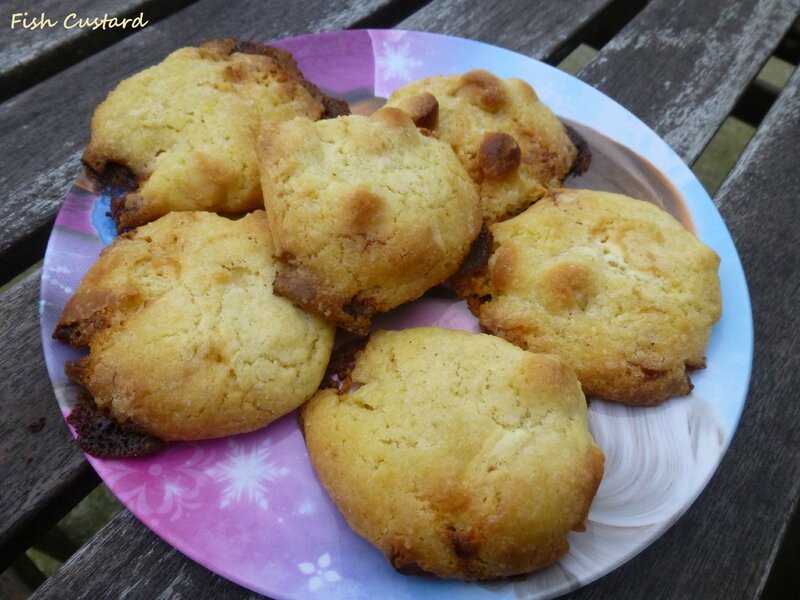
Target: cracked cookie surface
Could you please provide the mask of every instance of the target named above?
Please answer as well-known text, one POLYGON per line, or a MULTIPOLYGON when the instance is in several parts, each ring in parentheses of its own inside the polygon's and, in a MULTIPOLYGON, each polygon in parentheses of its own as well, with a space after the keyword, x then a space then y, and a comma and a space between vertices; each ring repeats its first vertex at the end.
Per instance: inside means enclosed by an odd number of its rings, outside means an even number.
POLYGON ((101 183, 121 170, 126 173, 127 190, 114 200, 112 214, 120 232, 150 221, 171 211, 199 210, 232 213, 263 208, 255 147, 259 126, 264 122, 280 121, 302 115, 317 120, 334 108, 333 116, 347 110, 346 104, 336 106, 314 86, 305 80, 288 52, 259 44, 238 43, 233 40, 214 40, 197 47, 182 48, 169 55, 164 61, 121 82, 96 109, 92 119, 91 138, 83 157, 84 163, 101 183))
POLYGON ((121 424, 163 440, 203 439, 256 430, 294 409, 312 395, 322 379, 333 345, 334 327, 272 293, 275 267, 265 213, 258 211, 234 221, 209 212, 174 212, 120 237, 102 252, 65 308, 53 337, 90 350, 88 355, 66 366, 71 378, 86 387, 100 409, 107 411, 121 424))
POLYGON ((487 330, 529 350, 558 354, 574 368, 587 395, 630 404, 656 404, 671 396, 685 395, 692 391, 688 371, 705 366, 704 354, 713 326, 722 315, 718 256, 671 216, 653 204, 612 193, 558 189, 513 219, 492 226, 493 250, 486 269, 457 280, 456 288, 487 330))
POLYGON ((421 79, 399 88, 388 99, 387 106, 395 106, 407 112, 415 122, 431 131, 440 139, 451 145, 479 190, 484 218, 489 222, 498 221, 521 211, 546 193, 548 188, 561 186, 579 155, 565 128, 545 104, 541 102, 532 87, 520 79, 501 79, 485 70, 474 70, 462 74, 421 79))
POLYGON ((316 122, 301 118, 265 126, 258 140, 262 185, 277 258, 281 262, 275 289, 280 294, 356 333, 366 334, 373 316, 416 298, 457 271, 481 225, 478 198, 471 181, 449 146, 422 134, 404 112, 392 108, 380 110, 368 117, 354 115, 316 122))
POLYGON ((529 572, 552 563, 568 552, 567 534, 571 529, 581 530, 603 472, 603 455, 588 432, 587 403, 572 369, 557 357, 526 352, 495 336, 427 327, 374 333, 363 350, 356 350, 349 374, 340 374, 341 386, 321 390, 301 409, 302 424, 311 459, 322 482, 353 529, 377 547, 397 569, 406 572, 424 571, 444 578, 487 579, 529 572))

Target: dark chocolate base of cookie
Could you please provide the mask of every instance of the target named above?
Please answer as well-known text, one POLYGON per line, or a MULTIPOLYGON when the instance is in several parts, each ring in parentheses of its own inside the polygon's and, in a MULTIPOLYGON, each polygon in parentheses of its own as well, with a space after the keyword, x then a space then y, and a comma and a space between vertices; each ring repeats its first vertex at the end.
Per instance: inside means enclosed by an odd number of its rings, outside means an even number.
POLYGON ((481 229, 478 235, 471 245, 467 255, 456 274, 452 275, 452 280, 458 280, 459 278, 471 276, 481 272, 485 270, 492 253, 493 247, 493 236, 485 223, 481 229))
POLYGON ((357 296, 348 299, 344 299, 327 292, 322 278, 315 273, 295 263, 293 257, 278 256, 281 265, 273 284, 273 292, 290 300, 297 306, 331 321, 349 332, 362 336, 368 335, 373 317, 379 312, 369 299, 362 299, 357 296))
POLYGON ((230 45, 230 53, 237 52, 249 54, 268 56, 289 72, 316 99, 322 103, 325 108, 322 118, 326 119, 350 114, 349 104, 345 100, 329 96, 323 93, 321 89, 305 78, 289 51, 264 44, 247 41, 225 40, 206 42, 209 43, 221 43, 230 45))
POLYGON ((136 191, 139 187, 140 180, 129 167, 123 164, 112 161, 99 161, 84 154, 82 161, 87 177, 92 183, 95 191, 103 195, 111 197, 111 209, 108 215, 116 223, 118 234, 133 229, 130 227, 120 227, 120 215, 124 210, 125 195, 136 191))
POLYGON ((75 407, 67 418, 67 422, 76 430, 78 444, 83 452, 98 458, 120 458, 144 456, 158 452, 165 446, 165 442, 147 435, 139 433, 126 426, 120 424, 105 410, 98 407, 90 395, 86 393, 79 393, 75 407))
POLYGON ((139 180, 132 170, 122 164, 111 161, 104 162, 102 165, 92 164, 84 159, 83 163, 89 177, 97 186, 99 192, 113 196, 120 195, 134 191, 139 187, 139 180))
POLYGON ((135 229, 135 227, 126 225, 125 216, 128 211, 126 205, 126 195, 115 195, 111 194, 112 197, 110 205, 110 210, 108 214, 115 223, 118 234, 126 233, 135 229))
MULTIPOLYGON (((340 331, 338 335, 343 335, 344 339, 338 342, 331 356, 323 378, 319 386, 319 390, 328 389, 335 389, 339 395, 348 393, 353 387, 353 382, 351 376, 352 371, 355 367, 358 354, 365 348, 369 340, 369 336, 351 336, 349 332, 340 331)), ((297 412, 297 422, 301 432, 305 436, 305 428, 303 418, 303 408, 297 412)))
POLYGON ((591 151, 588 143, 584 137, 573 128, 568 125, 564 124, 568 136, 570 140, 576 148, 578 153, 566 177, 573 176, 578 176, 586 172, 590 166, 592 158, 591 151))
POLYGON ((140 184, 139 178, 125 165, 109 161, 101 164, 91 160, 84 156, 82 162, 89 180, 93 183, 95 190, 100 194, 111 197, 110 211, 106 214, 114 221, 118 233, 124 233, 135 228, 128 227, 121 223, 125 209, 125 199, 128 194, 136 191, 140 184))
POLYGON ((52 335, 52 338, 58 341, 77 347, 82 347, 88 345, 88 338, 83 333, 77 323, 67 323, 59 322, 56 327, 52 335))
POLYGON ((341 393, 346 393, 350 389, 352 382, 350 375, 355 366, 357 355, 366 347, 369 337, 357 337, 348 339, 338 345, 334 351, 330 360, 321 384, 319 389, 336 389, 341 393))

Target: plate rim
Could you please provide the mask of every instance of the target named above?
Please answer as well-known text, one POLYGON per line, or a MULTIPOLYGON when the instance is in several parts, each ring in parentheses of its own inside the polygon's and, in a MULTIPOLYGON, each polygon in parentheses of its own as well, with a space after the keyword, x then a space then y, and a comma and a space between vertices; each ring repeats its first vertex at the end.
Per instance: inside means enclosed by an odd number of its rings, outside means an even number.
MULTIPOLYGON (((749 393, 754 354, 754 333, 752 307, 746 277, 738 250, 727 226, 713 201, 689 168, 667 143, 646 124, 610 97, 575 77, 539 60, 505 48, 477 40, 437 33, 408 30, 358 29, 320 32, 282 38, 265 42, 278 44, 292 40, 299 43, 312 42, 321 37, 361 34, 365 32, 369 35, 390 32, 394 35, 407 34, 444 40, 448 43, 477 45, 491 52, 501 51, 514 56, 515 60, 532 61, 576 82, 585 87, 593 94, 598 94, 637 121, 639 126, 654 136, 665 148, 666 153, 689 173, 699 189, 693 190, 691 202, 684 201, 694 222, 704 222, 703 232, 715 231, 717 243, 728 244, 734 251, 726 257, 730 271, 736 276, 730 283, 735 284, 736 301, 742 304, 740 311, 746 320, 736 323, 746 336, 741 340, 742 348, 747 357, 738 411, 732 422, 732 428, 708 477, 697 489, 695 494, 669 522, 647 544, 586 582, 578 582, 576 586, 558 591, 557 595, 585 586, 613 571, 647 548, 669 529, 694 505, 698 497, 706 488, 711 479, 715 476, 737 430, 749 393), (700 220, 696 216, 697 211, 706 218, 700 220), (706 220, 710 216, 711 226, 706 220)), ((250 583, 228 573, 221 573, 218 567, 209 564, 202 555, 191 548, 180 547, 160 531, 152 527, 130 506, 123 502, 129 510, 153 532, 171 546, 213 572, 249 589, 253 589, 250 583)), ((42 303, 46 302, 47 290, 46 269, 53 239, 53 233, 58 225, 54 225, 49 238, 40 283, 40 332, 51 385, 57 386, 52 375, 48 347, 54 343, 45 327, 42 303)), ((59 208, 60 214, 67 198, 74 191, 74 186, 68 191, 59 208)), ((279 594, 279 590, 254 589, 260 593, 279 594)), ((605 130, 600 133, 627 146, 605 130)), ((95 459, 87 456, 91 464, 99 472, 95 459)), ((593 128, 591 121, 580 121, 593 128)), ((374 38, 370 38, 375 53, 374 38)))

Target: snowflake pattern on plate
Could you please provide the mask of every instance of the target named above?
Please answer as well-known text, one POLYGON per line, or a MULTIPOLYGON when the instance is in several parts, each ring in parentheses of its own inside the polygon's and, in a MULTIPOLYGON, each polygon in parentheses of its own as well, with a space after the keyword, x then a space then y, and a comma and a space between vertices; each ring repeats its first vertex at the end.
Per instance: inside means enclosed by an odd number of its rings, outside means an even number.
POLYGON ((225 457, 214 466, 206 470, 206 474, 225 486, 221 492, 219 506, 224 509, 234 504, 240 504, 243 500, 265 510, 269 508, 268 495, 268 485, 287 474, 289 469, 279 466, 270 460, 270 437, 251 445, 232 439, 228 440, 228 451, 225 457))
POLYGON ((405 82, 411 81, 413 69, 421 65, 421 62, 412 56, 409 43, 400 43, 394 44, 384 40, 381 45, 383 50, 376 58, 376 64, 382 71, 384 79, 399 79, 405 82))

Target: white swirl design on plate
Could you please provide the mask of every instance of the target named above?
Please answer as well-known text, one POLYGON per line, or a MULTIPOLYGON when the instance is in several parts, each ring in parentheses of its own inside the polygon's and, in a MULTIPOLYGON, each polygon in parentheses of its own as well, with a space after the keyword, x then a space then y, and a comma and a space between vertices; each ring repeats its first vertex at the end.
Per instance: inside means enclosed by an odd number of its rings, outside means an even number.
POLYGON ((672 399, 657 407, 631 407, 593 400, 590 410, 590 429, 606 457, 605 474, 591 509, 586 532, 570 534, 570 553, 556 565, 512 585, 517 598, 529 600, 552 596, 554 590, 564 593, 591 579, 598 563, 619 565, 647 545, 680 516, 709 479, 726 444, 725 436, 713 407, 704 400, 693 397, 672 399))

